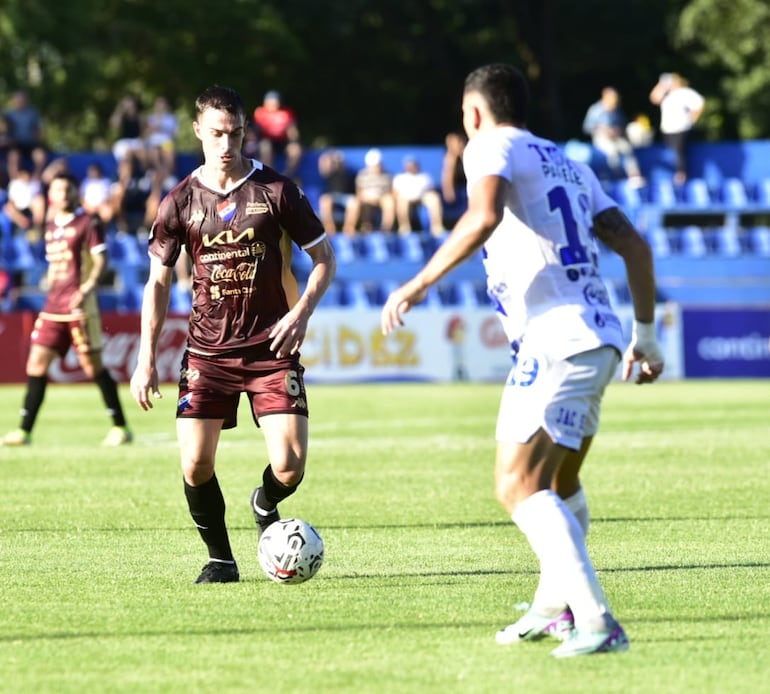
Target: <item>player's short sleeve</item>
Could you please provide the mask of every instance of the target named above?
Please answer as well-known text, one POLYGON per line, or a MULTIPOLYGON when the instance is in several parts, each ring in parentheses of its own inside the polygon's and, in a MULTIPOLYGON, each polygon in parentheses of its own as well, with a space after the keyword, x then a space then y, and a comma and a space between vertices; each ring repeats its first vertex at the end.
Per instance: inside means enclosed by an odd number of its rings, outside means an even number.
POLYGON ((104 224, 98 217, 91 216, 86 232, 86 244, 89 252, 94 255, 106 252, 106 232, 104 224))
POLYGON ((148 253, 156 257, 167 267, 173 267, 179 257, 184 241, 185 227, 181 220, 181 215, 177 197, 170 193, 161 201, 156 218, 150 230, 148 245, 148 253))
POLYGON ((591 216, 595 217, 602 212, 612 207, 618 207, 618 203, 610 196, 606 193, 593 170, 586 164, 582 162, 573 162, 574 166, 578 167, 585 182, 589 189, 589 193, 591 206, 591 216))
POLYGON ((289 180, 283 187, 281 194, 279 223, 292 240, 303 249, 313 246, 325 236, 325 231, 323 226, 301 188, 289 180))
POLYGON ((488 176, 500 176, 511 182, 512 176, 510 158, 510 141, 504 135, 501 128, 477 136, 470 140, 466 146, 463 156, 463 163, 467 184, 467 190, 470 192, 475 184, 482 178, 488 176))

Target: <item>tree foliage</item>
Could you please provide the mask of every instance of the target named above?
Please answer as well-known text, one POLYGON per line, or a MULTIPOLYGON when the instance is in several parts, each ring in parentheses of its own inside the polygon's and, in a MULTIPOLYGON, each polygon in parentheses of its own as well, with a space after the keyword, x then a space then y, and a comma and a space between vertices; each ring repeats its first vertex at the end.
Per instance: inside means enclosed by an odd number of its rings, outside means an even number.
MULTIPOLYGON (((58 150, 106 147, 114 135, 107 130, 109 115, 122 94, 132 90, 148 105, 157 95, 166 95, 184 121, 191 119, 194 97, 210 83, 226 83, 240 91, 249 109, 256 107, 267 89, 278 89, 298 114, 303 138, 308 144, 439 143, 446 131, 460 127, 460 96, 467 71, 486 62, 505 61, 519 66, 531 79, 533 99, 531 124, 538 132, 561 140, 579 136, 583 113, 607 83, 619 87, 628 113, 645 112, 655 121, 658 114, 647 95, 659 72, 674 70, 687 74, 708 99, 708 136, 717 138, 737 132, 746 137, 764 137, 770 128, 763 118, 770 97, 768 51, 761 38, 770 26, 770 14, 762 0, 624 0, 521 0, 346 0, 262 2, 258 0, 83 0, 53 3, 48 0, 5 0, 0 8, 0 101, 16 88, 24 87, 45 116, 51 144, 58 150)), ((194 148, 188 127, 181 147, 194 148)))
POLYGON ((713 127, 722 132, 727 129, 723 121, 733 121, 739 137, 749 139, 768 137, 768 123, 767 114, 770 110, 770 46, 766 38, 770 33, 770 5, 764 0, 692 0, 682 14, 674 44, 692 55, 695 63, 713 76, 713 84, 717 87, 710 96, 718 102, 712 110, 718 120, 713 127))

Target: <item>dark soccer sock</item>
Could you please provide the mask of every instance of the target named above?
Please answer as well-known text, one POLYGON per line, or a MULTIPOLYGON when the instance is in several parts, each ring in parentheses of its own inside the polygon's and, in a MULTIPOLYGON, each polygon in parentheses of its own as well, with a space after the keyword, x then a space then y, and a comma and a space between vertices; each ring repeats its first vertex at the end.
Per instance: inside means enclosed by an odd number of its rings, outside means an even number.
POLYGON ((210 558, 222 561, 234 561, 229 541, 225 520, 225 502, 215 474, 208 482, 198 486, 191 486, 184 480, 184 488, 190 513, 208 550, 210 558))
POLYGON ((119 398, 117 384, 110 374, 105 368, 103 370, 94 376, 94 381, 99 388, 101 392, 104 402, 113 421, 114 426, 124 427, 126 422, 119 398))
POLYGON ((21 412, 22 416, 20 428, 28 433, 32 431, 37 416, 43 402, 47 385, 47 376, 28 376, 27 381, 27 387, 22 411, 21 412))
POLYGON ((275 476, 270 465, 268 464, 263 472, 263 483, 257 495, 256 504, 262 509, 269 512, 276 508, 277 504, 294 493, 301 482, 302 478, 295 486, 287 486, 280 482, 275 476))

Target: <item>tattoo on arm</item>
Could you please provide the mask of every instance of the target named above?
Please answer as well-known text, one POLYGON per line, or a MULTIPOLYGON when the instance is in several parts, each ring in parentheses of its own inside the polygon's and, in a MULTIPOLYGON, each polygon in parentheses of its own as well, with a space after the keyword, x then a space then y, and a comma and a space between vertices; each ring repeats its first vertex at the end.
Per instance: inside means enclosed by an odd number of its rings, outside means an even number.
POLYGON ((613 250, 628 239, 637 235, 636 229, 624 213, 617 207, 611 207, 598 214, 594 219, 594 232, 597 238, 601 241, 608 247, 613 250))

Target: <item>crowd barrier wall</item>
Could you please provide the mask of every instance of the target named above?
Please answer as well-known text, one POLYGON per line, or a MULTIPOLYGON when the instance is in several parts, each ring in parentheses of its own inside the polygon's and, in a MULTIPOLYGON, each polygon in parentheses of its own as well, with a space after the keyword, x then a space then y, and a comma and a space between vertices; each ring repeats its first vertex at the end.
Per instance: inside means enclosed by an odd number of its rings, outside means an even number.
MULTIPOLYGON (((344 383, 349 382, 400 381, 448 382, 458 380, 481 382, 503 382, 510 367, 510 349, 497 316, 488 308, 463 309, 417 307, 406 316, 406 326, 388 336, 382 336, 380 329, 380 312, 376 309, 319 309, 313 318, 301 353, 308 382, 344 383)), ((139 346, 140 322, 139 314, 107 313, 102 316, 105 340, 103 358, 105 365, 119 382, 126 384, 136 363, 139 346)), ((25 381, 24 366, 35 313, 22 312, 0 315, 0 383, 20 383, 25 381)), ((167 383, 176 383, 187 334, 187 316, 171 314, 166 322, 160 339, 157 363, 160 381, 167 383)), ((676 304, 662 304, 657 311, 658 330, 667 360, 666 378, 674 379, 683 377, 681 311, 676 304)), ((64 359, 54 361, 49 375, 52 382, 69 383, 86 381, 74 353, 71 349, 64 359)), ((630 307, 621 307, 618 311, 628 335, 633 316, 630 307)))

